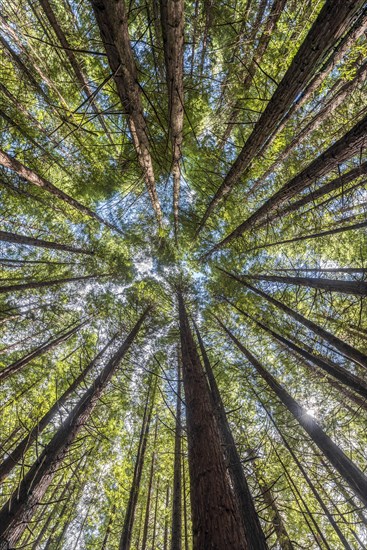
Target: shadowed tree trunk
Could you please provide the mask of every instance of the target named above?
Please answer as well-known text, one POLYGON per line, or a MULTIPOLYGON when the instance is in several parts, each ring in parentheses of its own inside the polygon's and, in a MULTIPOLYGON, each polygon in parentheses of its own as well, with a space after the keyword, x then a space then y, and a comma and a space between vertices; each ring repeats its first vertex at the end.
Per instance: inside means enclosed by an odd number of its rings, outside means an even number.
POLYGON ((256 154, 263 148, 297 97, 304 89, 311 77, 319 67, 325 56, 348 30, 356 19, 364 3, 363 1, 343 0, 326 0, 324 5, 304 41, 298 50, 292 62, 256 124, 239 155, 216 192, 199 224, 198 232, 203 227, 206 221, 221 200, 228 196, 234 186, 251 163, 256 154))
POLYGON ((172 516, 171 539, 171 550, 182 550, 182 500, 181 477, 182 466, 181 455, 181 441, 182 437, 181 414, 181 359, 179 350, 178 348, 177 365, 177 385, 176 408, 175 446, 174 465, 173 493, 172 500, 172 516))
POLYGON ((56 286, 62 284, 75 282, 85 280, 89 280, 112 276, 108 274, 103 274, 99 275, 97 274, 95 275, 91 275, 75 277, 59 279, 58 280, 42 281, 31 282, 17 285, 0 286, 0 294, 11 292, 23 291, 24 290, 49 287, 56 286))
POLYGON ((88 321, 86 320, 63 334, 52 340, 48 340, 39 346, 34 350, 6 367, 0 371, 0 382, 6 379, 13 374, 19 371, 36 358, 53 349, 59 344, 66 341, 68 339, 74 334, 78 332, 82 327, 86 325, 88 321))
POLYGON ((0 550, 6 550, 13 547, 25 531, 54 476, 68 452, 76 437, 87 421, 95 407, 105 388, 132 344, 150 308, 147 308, 117 351, 108 362, 94 382, 84 393, 65 420, 24 477, 16 490, 0 511, 0 550))
POLYGON ((223 324, 216 316, 214 316, 221 327, 254 367, 258 373, 265 381, 278 397, 284 405, 306 431, 312 440, 328 459, 333 466, 346 481, 353 492, 367 506, 367 478, 364 474, 344 453, 330 438, 320 427, 317 423, 307 412, 275 379, 260 363, 223 324))
POLYGON ((245 280, 236 275, 222 269, 218 268, 223 273, 239 282, 254 293, 260 296, 279 309, 283 311, 288 315, 292 317, 298 322, 302 324, 323 339, 340 352, 347 357, 363 367, 367 368, 367 356, 361 352, 340 339, 312 321, 308 319, 301 314, 258 288, 254 287, 245 280))
POLYGON ((155 426, 155 430, 153 442, 153 450, 151 460, 150 470, 147 491, 147 498, 145 510, 145 515, 143 533, 141 546, 141 550, 146 550, 147 546, 149 526, 150 516, 150 512, 152 495, 153 485, 153 481, 155 473, 156 457, 156 450, 155 450, 157 438, 158 423, 156 419, 155 426))
POLYGON ((228 421, 225 410, 206 350, 198 328, 194 323, 195 328, 208 381, 210 386, 214 409, 227 462, 227 466, 236 497, 238 501, 242 521, 248 544, 249 550, 267 550, 267 545, 254 504, 252 497, 243 469, 240 457, 228 421))
POLYGON ((73 253, 77 253, 89 255, 93 255, 95 252, 80 248, 40 239, 17 234, 3 231, 0 231, 0 241, 13 243, 50 249, 55 250, 60 250, 69 252, 73 253))
POLYGON ((191 504, 193 533, 193 550, 221 550, 228 547, 234 550, 247 550, 248 546, 243 529, 237 502, 234 495, 226 469, 224 456, 222 452, 219 432, 215 419, 213 406, 205 376, 190 328, 185 306, 180 290, 178 296, 181 345, 183 376, 185 395, 188 441, 191 504))

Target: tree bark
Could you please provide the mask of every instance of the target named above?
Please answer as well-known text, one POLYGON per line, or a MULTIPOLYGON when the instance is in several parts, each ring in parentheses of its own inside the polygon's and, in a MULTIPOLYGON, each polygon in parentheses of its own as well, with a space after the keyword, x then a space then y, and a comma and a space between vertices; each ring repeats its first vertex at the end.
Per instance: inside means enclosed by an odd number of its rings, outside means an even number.
POLYGON ((293 59, 291 64, 259 119, 239 155, 212 199, 199 225, 198 232, 202 227, 220 201, 228 195, 241 176, 248 167, 260 149, 262 149, 298 96, 304 89, 310 79, 322 62, 325 56, 349 29, 356 19, 364 3, 363 1, 347 0, 326 0, 326 1, 317 18, 293 59))
POLYGON ((116 334, 102 349, 95 357, 75 379, 72 383, 48 411, 30 431, 17 445, 8 455, 0 465, 0 483, 6 478, 21 459, 26 451, 49 424, 55 414, 63 408, 68 398, 85 379, 88 374, 96 364, 105 352, 112 344, 116 337, 116 334))
POLYGON ((221 397, 204 344, 197 326, 194 324, 207 377, 209 382, 214 409, 226 458, 227 466, 236 497, 238 501, 243 527, 245 532, 249 550, 267 550, 268 546, 260 523, 249 487, 245 476, 241 460, 227 417, 221 397))
POLYGON ((46 281, 42 281, 32 282, 16 285, 0 286, 0 295, 9 292, 14 292, 32 289, 56 286, 62 284, 75 282, 79 281, 84 280, 96 279, 111 276, 108 274, 103 274, 101 275, 96 274, 92 275, 82 276, 46 281))
POLYGON ((149 478, 147 490, 147 495, 143 533, 141 546, 141 550, 146 550, 147 546, 149 526, 151 501, 153 485, 153 480, 155 472, 156 454, 155 447, 156 445, 158 424, 156 420, 155 427, 155 432, 153 442, 153 449, 150 468, 149 478))
POLYGON ((182 293, 178 291, 178 296, 183 378, 185 396, 188 439, 188 446, 190 477, 190 487, 193 535, 193 550, 222 550, 227 547, 236 550, 247 550, 248 546, 243 529, 240 515, 237 504, 226 469, 224 456, 222 452, 219 431, 215 420, 213 406, 205 376, 191 332, 182 293))
POLYGON ((25 179, 30 183, 36 186, 44 189, 61 200, 65 202, 83 214, 91 218, 117 232, 123 234, 122 232, 113 225, 103 219, 97 214, 90 209, 79 202, 44 178, 35 173, 35 172, 21 163, 15 158, 9 155, 4 151, 0 149, 0 164, 18 174, 18 176, 25 179))
POLYGON ((307 412, 276 380, 224 325, 215 315, 217 322, 238 348, 243 353, 259 374, 274 392, 283 404, 305 430, 312 440, 347 483, 355 495, 367 506, 367 477, 344 453, 320 427, 317 423, 307 412))
POLYGON ((8 232, 0 231, 0 241, 14 243, 22 245, 34 246, 54 250, 60 250, 69 252, 89 255, 93 255, 95 252, 63 244, 61 243, 53 242, 8 232))
POLYGON ((66 341, 74 334, 78 332, 81 328, 87 324, 87 320, 86 320, 63 334, 52 340, 49 340, 45 342, 32 351, 16 361, 12 363, 0 371, 0 382, 6 379, 10 376, 22 369, 32 361, 38 357, 51 350, 61 343, 66 341))
POLYGON ((288 306, 259 289, 251 285, 243 279, 220 268, 217 268, 228 276, 236 280, 251 291, 260 296, 279 309, 280 309, 323 339, 344 355, 353 361, 365 368, 367 368, 367 356, 358 350, 329 332, 319 325, 308 319, 298 312, 292 309, 288 306))
POLYGON ((142 324, 150 309, 148 307, 141 316, 123 343, 114 355, 108 362, 94 382, 84 393, 67 418, 58 429, 48 445, 44 449, 20 483, 17 489, 0 511, 0 550, 6 550, 13 547, 22 535, 35 512, 54 476, 68 452, 76 437, 90 416, 105 388, 132 344, 140 329, 142 324))
POLYGON ((181 461, 181 442, 182 436, 181 413, 181 359, 179 356, 179 351, 178 349, 177 366, 177 385, 176 408, 175 446, 174 455, 174 472, 173 485, 172 508, 171 539, 171 550, 182 550, 182 500, 181 477, 182 464, 181 461))
POLYGON ((335 143, 332 145, 298 174, 285 184, 256 211, 221 241, 213 246, 210 250, 207 255, 211 254, 215 251, 237 238, 241 236, 244 232, 249 230, 268 217, 271 218, 279 207, 294 196, 299 193, 312 184, 315 180, 328 174, 331 170, 360 152, 363 147, 366 138, 367 128, 367 116, 366 116, 335 143))

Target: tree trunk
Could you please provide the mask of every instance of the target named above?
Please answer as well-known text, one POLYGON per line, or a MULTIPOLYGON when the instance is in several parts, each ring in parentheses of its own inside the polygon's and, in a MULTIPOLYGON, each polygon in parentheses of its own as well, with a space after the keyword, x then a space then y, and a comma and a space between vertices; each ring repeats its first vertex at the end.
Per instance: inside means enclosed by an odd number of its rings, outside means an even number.
POLYGON ((200 222, 198 232, 202 227, 220 201, 228 195, 243 173, 250 165, 256 155, 265 145, 294 102, 304 89, 311 77, 319 67, 325 56, 348 30, 353 23, 364 4, 363 0, 359 1, 351 0, 326 0, 326 1, 317 18, 293 59, 291 64, 259 119, 236 160, 230 169, 223 182, 215 194, 200 222))
POLYGON ((218 269, 230 277, 236 280, 255 294, 257 294, 280 309, 323 339, 348 358, 365 368, 367 368, 367 356, 361 352, 340 339, 312 321, 308 319, 301 314, 259 289, 251 285, 246 281, 241 278, 218 267, 218 269))
POLYGON ((266 325, 252 317, 234 304, 226 299, 228 303, 244 316, 249 319, 269 334, 279 342, 280 342, 300 356, 312 363, 360 395, 367 400, 367 382, 330 360, 325 360, 302 348, 287 338, 276 332, 266 325))
POLYGON ((72 383, 48 411, 30 431, 24 439, 20 441, 17 445, 8 455, 0 465, 0 483, 5 479, 21 459, 26 451, 48 425, 56 413, 63 408, 68 398, 85 379, 88 374, 97 363, 104 353, 111 345, 116 338, 116 334, 102 349, 95 357, 75 379, 72 383))
POLYGON ((277 209, 294 196, 313 184, 315 180, 328 174, 331 170, 360 152, 366 138, 367 126, 367 116, 366 116, 335 143, 332 145, 298 174, 285 184, 256 211, 221 241, 213 246, 208 253, 209 256, 212 253, 240 236, 263 220, 274 215, 277 209))
POLYGON ((80 248, 49 241, 8 232, 0 231, 0 241, 14 243, 22 245, 34 246, 44 248, 55 250, 61 250, 73 253, 78 253, 82 254, 93 255, 95 252, 80 248))
POLYGON ((181 441, 182 437, 181 414, 181 359, 179 356, 179 351, 178 349, 177 366, 177 385, 176 408, 175 446, 174 455, 174 473, 173 486, 172 509, 171 538, 171 550, 182 550, 182 501, 181 478, 182 463, 181 460, 181 441))
POLYGON ((0 511, 0 550, 6 550, 13 547, 22 535, 35 512, 54 476, 68 452, 76 437, 90 416, 100 397, 134 340, 150 308, 147 308, 117 351, 108 362, 94 382, 84 393, 67 418, 58 429, 54 435, 20 483, 17 489, 0 511))
POLYGON ((241 461, 233 435, 227 419, 226 413, 205 347, 199 331, 197 327, 194 323, 204 365, 210 387, 214 410, 217 421, 224 450, 228 469, 236 497, 238 501, 243 527, 245 532, 249 550, 267 550, 268 546, 260 523, 249 487, 246 479, 241 461))
POLYGON ((53 349, 58 345, 63 342, 67 340, 74 334, 78 332, 81 328, 87 324, 87 321, 84 321, 73 328, 62 334, 53 340, 49 340, 45 342, 39 346, 34 350, 6 367, 0 371, 0 382, 6 379, 13 374, 19 371, 36 358, 53 349))
POLYGON ((43 281, 31 282, 18 285, 14 285, 0 286, 0 295, 9 292, 14 292, 26 290, 31 289, 49 287, 60 285, 66 283, 70 283, 79 281, 84 280, 96 279, 104 277, 109 277, 109 274, 103 274, 101 275, 96 274, 92 275, 82 276, 76 277, 59 279, 57 280, 43 281))
POLYGON ((290 395, 260 363, 239 341, 223 324, 215 315, 218 323, 256 370, 278 397, 284 405, 309 435, 312 440, 327 458, 336 470, 342 476, 356 496, 367 506, 367 477, 344 453, 330 438, 320 427, 317 423, 297 401, 293 399, 290 395))
POLYGON ((149 526, 150 514, 151 501, 153 484, 153 480, 155 472, 156 452, 155 448, 156 444, 158 424, 156 420, 155 427, 155 431, 153 443, 153 449, 150 468, 149 478, 147 492, 147 499, 146 503, 144 524, 142 540, 141 550, 146 550, 147 546, 149 526))
POLYGON ((131 540, 135 516, 135 512, 139 493, 141 479, 144 463, 147 441, 149 433, 152 414, 154 405, 155 393, 157 381, 153 381, 153 388, 151 392, 151 381, 148 389, 145 406, 137 453, 132 483, 131 485, 128 504, 126 510, 123 528, 119 545, 119 550, 130 550, 131 540))
POLYGON ((10 156, 4 151, 0 149, 0 164, 18 174, 18 176, 25 179, 30 183, 36 186, 44 189, 61 200, 65 202, 83 214, 91 218, 115 231, 122 234, 116 227, 102 219, 100 216, 87 207, 83 205, 47 180, 37 174, 32 170, 21 163, 15 158, 10 156))
POLYGON ((246 550, 248 546, 243 529, 240 515, 237 504, 226 469, 224 456, 222 452, 219 432, 214 415, 214 410, 205 376, 190 328, 185 306, 180 290, 178 296, 183 378, 185 394, 188 440, 193 536, 193 550, 222 550, 227 547, 233 550, 246 550))
POLYGON ((298 285, 305 286, 309 288, 314 288, 330 292, 335 292, 360 296, 367 296, 367 283, 362 281, 349 281, 317 278, 301 277, 292 277, 288 276, 286 277, 274 275, 246 275, 246 277, 253 280, 274 282, 278 282, 284 284, 298 285))

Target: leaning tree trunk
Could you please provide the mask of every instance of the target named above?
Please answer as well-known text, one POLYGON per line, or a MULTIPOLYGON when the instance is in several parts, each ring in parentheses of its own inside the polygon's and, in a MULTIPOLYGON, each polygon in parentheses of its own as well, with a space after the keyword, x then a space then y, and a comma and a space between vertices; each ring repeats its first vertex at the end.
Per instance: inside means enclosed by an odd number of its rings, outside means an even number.
POLYGON ((115 335, 102 349, 95 357, 75 379, 49 410, 29 432, 26 437, 22 439, 8 455, 0 465, 0 483, 5 479, 22 458, 26 451, 49 424, 49 423, 58 411, 62 410, 68 398, 85 379, 88 374, 96 364, 115 339, 115 335))
POLYGON ((276 216, 277 210, 285 204, 291 198, 313 184, 315 180, 326 175, 340 164, 351 158, 355 155, 359 154, 364 145, 367 131, 367 115, 335 143, 320 155, 298 174, 285 184, 249 217, 221 241, 213 246, 207 254, 207 256, 240 236, 246 231, 250 230, 263 220, 269 220, 276 216))
POLYGON ((228 276, 236 280, 254 293, 257 294, 290 316, 326 341, 332 346, 348 358, 365 368, 367 368, 367 356, 347 343, 340 339, 312 321, 308 319, 298 312, 292 309, 288 306, 259 289, 251 285, 245 280, 236 275, 219 268, 217 268, 228 276))
POLYGON ((0 231, 0 241, 13 243, 23 245, 39 247, 54 250, 60 250, 68 252, 75 253, 90 255, 94 255, 94 252, 80 248, 67 245, 60 243, 49 241, 17 234, 3 231, 0 231))
POLYGON ((298 96, 304 89, 310 79, 322 62, 325 56, 348 30, 353 23, 364 3, 364 0, 327 0, 304 41, 297 52, 291 64, 259 119, 240 153, 210 203, 199 225, 199 231, 220 201, 228 195, 241 176, 250 165, 254 157, 265 145, 298 96))
POLYGON ((225 332, 254 367, 258 373, 265 381, 274 392, 283 404, 305 430, 312 440, 328 459, 338 473, 342 476, 356 496, 367 506, 367 477, 344 453, 320 427, 317 423, 307 412, 276 380, 227 328, 215 315, 215 317, 218 323, 225 332))
POLYGON ((178 349, 177 366, 177 385, 176 408, 175 446, 174 457, 174 476, 173 483, 171 537, 171 550, 182 550, 182 499, 181 476, 182 465, 181 456, 181 438, 182 440, 181 409, 181 366, 180 364, 181 360, 178 349))
POLYGON ((29 353, 24 356, 6 367, 0 371, 0 382, 6 379, 10 376, 24 368, 27 365, 36 358, 53 349, 59 344, 68 340, 71 336, 79 331, 82 327, 86 325, 87 321, 86 320, 63 334, 52 340, 48 340, 29 353))
POLYGON ((119 365, 121 361, 128 351, 139 331, 142 324, 150 309, 148 307, 141 316, 125 340, 90 387, 86 390, 65 420, 24 477, 16 490, 0 511, 0 550, 6 550, 14 547, 26 529, 54 476, 66 456, 76 437, 82 429, 96 405, 100 397, 119 365))
POLYGON ((230 301, 226 299, 227 302, 239 312, 269 334, 276 340, 285 346, 285 348, 293 351, 304 359, 310 362, 357 393, 364 398, 367 399, 367 382, 336 363, 328 359, 328 360, 322 358, 301 347, 289 339, 274 331, 270 327, 251 316, 230 301))
POLYGON ((115 226, 104 220, 96 213, 73 198, 44 178, 35 173, 34 171, 20 163, 16 158, 12 157, 2 150, 0 150, 0 164, 18 174, 18 176, 25 179, 30 183, 45 190, 71 206, 83 214, 110 228, 111 229, 122 234, 115 226))
POLYGON ((197 326, 194 324, 208 381, 210 386, 214 409, 227 462, 227 466, 236 497, 238 501, 242 521, 248 544, 249 550, 267 550, 268 546, 263 532, 260 523, 249 487, 244 472, 240 456, 228 422, 224 406, 221 397, 204 344, 197 326))
POLYGON ((194 550, 199 550, 231 548, 233 550, 247 550, 248 546, 243 529, 237 502, 234 495, 226 469, 225 459, 221 447, 220 437, 214 414, 214 410, 205 376, 190 328, 183 297, 179 290, 178 295, 181 347, 184 389, 185 393, 190 481, 190 487, 194 550))
POLYGON ((128 503, 127 505, 123 527, 119 545, 119 550, 130 550, 132 534, 134 524, 136 507, 140 488, 140 484, 144 465, 145 455, 150 426, 154 403, 157 380, 154 381, 152 392, 151 389, 151 381, 148 389, 139 440, 136 460, 134 468, 133 478, 130 490, 128 503))
POLYGON ((68 283, 77 282, 77 281, 94 279, 111 276, 108 274, 103 274, 99 275, 95 274, 93 275, 82 276, 76 277, 59 279, 55 280, 45 281, 38 281, 32 282, 16 285, 8 285, 0 286, 0 294, 11 292, 24 291, 24 290, 40 288, 46 288, 63 284, 68 283))
POLYGON ((145 511, 145 515, 141 548, 141 550, 146 550, 147 546, 149 526, 150 516, 151 502, 153 486, 153 479, 155 474, 156 456, 156 446, 158 427, 158 423, 156 419, 155 426, 155 432, 153 442, 153 450, 151 460, 150 468, 148 485, 147 490, 147 497, 145 511))

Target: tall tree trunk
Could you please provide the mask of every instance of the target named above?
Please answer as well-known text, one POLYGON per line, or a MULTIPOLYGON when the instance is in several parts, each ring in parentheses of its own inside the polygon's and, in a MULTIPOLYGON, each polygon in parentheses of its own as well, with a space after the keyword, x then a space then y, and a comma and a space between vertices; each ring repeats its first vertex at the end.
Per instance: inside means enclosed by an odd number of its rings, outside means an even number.
POLYGON ((173 485, 172 508, 171 539, 171 550, 182 550, 182 501, 181 478, 182 463, 181 458, 181 441, 182 437, 181 414, 181 359, 179 356, 179 351, 178 349, 177 366, 177 385, 176 408, 175 446, 174 455, 174 474, 173 485))
POLYGON ((250 165, 254 157, 265 145, 298 96, 304 89, 311 77, 320 66, 325 56, 348 30, 356 19, 364 3, 363 1, 347 0, 326 0, 324 5, 304 41, 298 50, 289 67, 251 133, 239 155, 215 194, 199 224, 199 231, 220 201, 228 195, 241 176, 250 165))
POLYGON ((367 115, 361 120, 350 130, 336 142, 320 155, 298 174, 285 184, 261 206, 234 230, 222 240, 211 248, 207 255, 212 253, 240 236, 246 231, 252 228, 265 219, 274 215, 278 209, 284 205, 284 203, 303 190, 314 183, 315 180, 326 175, 340 164, 358 154, 363 147, 367 131, 367 115))
POLYGON ((152 387, 152 381, 150 381, 147 394, 142 423, 136 460, 134 468, 133 478, 130 490, 129 498, 126 510, 123 528, 119 545, 119 550, 130 550, 131 541, 137 503, 140 487, 141 478, 144 464, 147 441, 149 433, 152 414, 153 410, 157 380, 155 380, 152 387))
POLYGON ((103 348, 75 379, 49 410, 17 445, 8 455, 0 465, 0 482, 2 482, 9 474, 22 458, 26 451, 49 424, 55 414, 63 408, 68 398, 85 379, 88 374, 94 367, 105 352, 111 345, 116 338, 116 334, 103 348))
POLYGON ((95 253, 93 251, 87 250, 80 248, 67 245, 61 243, 53 242, 8 232, 0 231, 0 241, 14 243, 22 245, 32 246, 50 249, 53 250, 60 250, 69 252, 89 255, 93 255, 95 253))
POLYGON ((95 16, 117 88, 118 94, 123 107, 128 117, 129 126, 132 139, 138 158, 139 163, 143 171, 146 185, 158 223, 162 224, 162 213, 156 189, 153 166, 153 161, 151 156, 147 125, 143 113, 143 107, 141 99, 141 90, 138 83, 138 75, 129 36, 128 25, 128 14, 123 0, 91 0, 95 16))
POLYGON ((293 398, 243 345, 227 328, 215 315, 215 317, 218 323, 225 332, 254 367, 258 373, 265 381, 278 397, 284 405, 309 435, 312 440, 328 459, 333 466, 344 479, 357 497, 367 506, 367 477, 344 453, 320 427, 317 423, 297 401, 293 398))
POLYGON ((54 476, 68 452, 76 437, 90 416, 100 397, 138 333, 142 324, 150 309, 147 308, 117 351, 109 361, 91 386, 86 390, 69 415, 59 428, 20 483, 17 489, 0 511, 0 550, 5 550, 14 546, 22 535, 35 512, 54 476))
POLYGON ((244 286, 254 293, 260 296, 279 309, 283 311, 290 316, 326 341, 337 350, 350 359, 365 368, 367 368, 367 356, 347 343, 340 339, 312 321, 308 319, 298 312, 261 290, 253 286, 243 279, 234 274, 219 268, 223 273, 239 282, 244 286))
POLYGON ((35 172, 21 163, 15 158, 9 155, 4 151, 0 149, 0 164, 18 174, 18 176, 25 179, 30 183, 36 186, 44 189, 61 200, 65 202, 83 214, 91 218, 115 231, 122 234, 122 232, 110 223, 104 220, 96 213, 76 200, 44 178, 35 173, 35 172))
POLYGON ((227 466, 236 497, 238 501, 243 527, 245 532, 249 550, 267 550, 268 546, 260 523, 249 487, 246 479, 241 461, 231 429, 228 422, 224 406, 221 397, 204 344, 199 331, 194 322, 195 328, 208 381, 210 386, 214 409, 226 458, 227 466))
POLYGON ((165 512, 164 529, 163 546, 163 550, 168 550, 168 540, 169 520, 167 510, 169 509, 170 499, 169 485, 167 482, 166 495, 165 506, 166 514, 165 512))
POLYGON ((109 277, 109 274, 103 274, 99 275, 96 274, 92 275, 82 276, 46 281, 40 281, 30 282, 22 284, 16 285, 8 285, 0 286, 0 295, 9 292, 14 292, 26 290, 30 289, 50 287, 59 285, 69 283, 85 280, 96 279, 104 277, 109 277))
POLYGON ((367 382, 347 370, 329 359, 325 360, 322 358, 301 347, 289 339, 274 331, 270 327, 251 316, 230 301, 226 299, 227 302, 245 317, 249 319, 269 334, 275 339, 289 349, 294 351, 298 355, 310 362, 350 388, 367 400, 367 382))
POLYGON ((234 495, 226 469, 225 461, 221 446, 219 431, 214 416, 214 410, 205 376, 191 332, 182 293, 178 291, 178 296, 183 378, 185 394, 188 440, 193 538, 193 550, 221 550, 226 547, 235 550, 247 550, 248 546, 243 529, 237 502, 234 495))
POLYGON ((86 325, 88 321, 86 320, 63 334, 52 340, 48 340, 39 346, 34 350, 6 367, 0 371, 0 382, 6 379, 13 374, 24 368, 28 364, 36 358, 53 349, 59 344, 68 340, 71 336, 79 331, 82 327, 86 325))
POLYGON ((331 292, 336 292, 346 294, 350 294, 358 296, 367 296, 367 283, 363 281, 349 281, 329 279, 304 277, 292 277, 288 276, 286 277, 274 275, 246 275, 247 279, 262 281, 277 282, 285 284, 298 285, 305 286, 309 288, 314 288, 331 292))
POLYGON ((102 542, 101 550, 107 550, 107 545, 108 541, 111 531, 116 508, 116 505, 114 504, 111 509, 108 521, 106 530, 105 535, 102 542))
POLYGON ((155 427, 155 432, 153 442, 153 449, 150 468, 149 478, 147 490, 147 498, 146 503, 144 524, 143 533, 142 539, 141 550, 146 550, 147 548, 148 535, 149 529, 150 513, 151 503, 153 484, 153 480, 155 472, 156 454, 156 447, 158 424, 156 420, 155 427))

